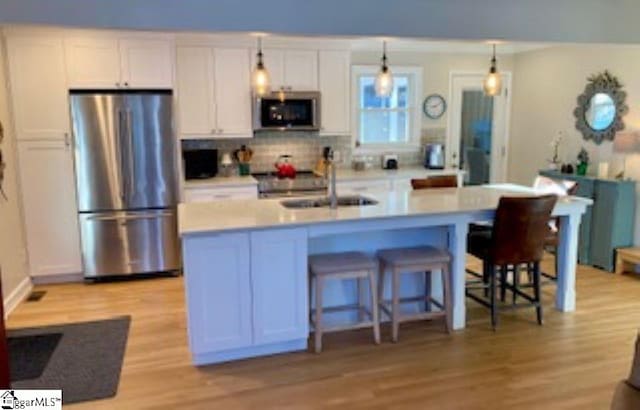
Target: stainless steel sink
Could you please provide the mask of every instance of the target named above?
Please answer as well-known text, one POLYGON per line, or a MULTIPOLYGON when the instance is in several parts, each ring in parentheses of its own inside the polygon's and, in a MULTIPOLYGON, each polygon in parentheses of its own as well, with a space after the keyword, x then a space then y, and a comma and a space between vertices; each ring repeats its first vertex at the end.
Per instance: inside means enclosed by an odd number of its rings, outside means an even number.
MULTIPOLYGON (((294 200, 285 200, 281 201, 281 205, 290 209, 300 209, 313 208, 330 207, 330 199, 326 197, 321 198, 300 199, 294 200)), ((363 206, 374 205, 378 203, 377 201, 360 195, 356 195, 352 196, 338 196, 337 201, 338 207, 353 206, 363 206)))

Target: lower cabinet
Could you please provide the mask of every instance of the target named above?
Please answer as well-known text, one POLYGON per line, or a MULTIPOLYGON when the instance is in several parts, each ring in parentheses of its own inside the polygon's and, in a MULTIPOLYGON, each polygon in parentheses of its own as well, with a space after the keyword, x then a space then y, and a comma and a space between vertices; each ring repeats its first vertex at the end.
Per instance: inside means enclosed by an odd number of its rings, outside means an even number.
POLYGON ((307 263, 307 229, 288 229, 283 230, 257 232, 251 233, 251 252, 253 307, 253 322, 254 342, 258 344, 278 342, 308 337, 308 296, 307 263))
POLYGON ((233 349, 251 346, 252 340, 251 284, 249 251, 250 247, 249 233, 214 235, 203 237, 190 237, 183 239, 183 263, 185 276, 188 316, 188 324, 191 349, 194 354, 233 349))
POLYGON ((20 176, 30 275, 35 276, 56 275, 82 272, 82 265, 79 234, 77 205, 74 181, 73 156, 72 149, 64 139, 47 141, 19 141, 18 146, 20 176))
POLYGON ((338 194, 360 194, 368 192, 377 191, 387 191, 391 190, 391 185, 390 181, 386 179, 380 180, 361 180, 341 181, 337 181, 336 186, 338 194))
POLYGON ((305 228, 277 229, 248 233, 206 234, 183 237, 183 253, 190 345, 196 364, 212 363, 296 349, 287 347, 289 342, 304 340, 304 347, 308 335, 307 232, 305 228))

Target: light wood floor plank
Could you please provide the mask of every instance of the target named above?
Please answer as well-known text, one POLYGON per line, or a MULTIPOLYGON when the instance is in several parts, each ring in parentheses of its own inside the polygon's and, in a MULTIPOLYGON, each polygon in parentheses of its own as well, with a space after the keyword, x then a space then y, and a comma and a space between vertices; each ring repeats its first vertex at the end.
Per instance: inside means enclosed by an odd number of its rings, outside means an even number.
MULTIPOLYGON (((68 406, 74 409, 149 409, 171 408, 198 409, 314 409, 318 408, 381 409, 607 409, 616 383, 627 375, 631 362, 633 345, 640 322, 640 276, 611 274, 587 267, 579 267, 577 282, 577 312, 563 315, 553 309, 554 287, 544 288, 545 322, 543 327, 536 326, 534 310, 502 313, 497 333, 491 330, 488 311, 468 300, 468 329, 447 336, 443 331, 441 321, 402 324, 399 344, 390 344, 390 327, 382 326, 383 345, 372 345, 370 329, 329 334, 324 337, 324 351, 319 355, 303 352, 198 368, 191 366, 187 345, 183 285, 182 277, 92 285, 76 284, 41 286, 48 294, 39 302, 21 304, 8 320, 8 328, 14 328, 101 319, 128 314, 133 318, 118 394, 116 398, 68 406)), ((544 268, 550 269, 550 261, 546 261, 544 268)))

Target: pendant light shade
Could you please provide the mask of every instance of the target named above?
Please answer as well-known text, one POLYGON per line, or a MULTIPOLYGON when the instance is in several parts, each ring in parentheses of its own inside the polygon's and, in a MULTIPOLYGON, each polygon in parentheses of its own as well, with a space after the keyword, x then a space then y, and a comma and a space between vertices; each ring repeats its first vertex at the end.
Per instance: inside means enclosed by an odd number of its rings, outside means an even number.
POLYGON ((383 42, 383 53, 381 61, 381 67, 379 72, 376 77, 375 82, 375 92, 378 97, 389 97, 393 90, 393 76, 387 64, 386 47, 386 42, 383 42))
POLYGON ((497 71, 496 48, 495 43, 493 46, 493 53, 490 70, 483 82, 484 93, 488 96, 495 96, 500 94, 502 90, 502 79, 501 74, 497 71))
POLYGON ((261 37, 258 37, 258 48, 256 66, 253 71, 252 76, 252 87, 255 94, 261 96, 267 94, 270 90, 270 77, 268 72, 264 65, 263 58, 261 37))

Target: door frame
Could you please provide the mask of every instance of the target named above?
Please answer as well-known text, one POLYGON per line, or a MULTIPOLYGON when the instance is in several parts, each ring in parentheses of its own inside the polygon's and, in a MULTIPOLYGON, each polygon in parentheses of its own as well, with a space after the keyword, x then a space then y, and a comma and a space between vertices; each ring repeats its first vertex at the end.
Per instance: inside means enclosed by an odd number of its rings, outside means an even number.
MULTIPOLYGON (((512 96, 512 84, 513 74, 509 71, 502 71, 503 87, 501 95, 504 99, 499 110, 494 109, 494 113, 493 124, 500 123, 505 128, 498 139, 492 134, 492 148, 490 172, 490 183, 502 182, 506 182, 508 161, 508 157, 510 136, 510 127, 512 96), (498 166, 494 166, 497 162, 498 166)), ((475 77, 483 80, 487 73, 483 71, 466 71, 452 70, 449 74, 449 102, 450 110, 447 122, 446 141, 447 147, 457 147, 454 149, 446 149, 446 162, 455 168, 459 168, 459 155, 458 151, 459 141, 454 141, 454 129, 460 127, 462 104, 458 102, 454 92, 454 82, 458 79, 467 79, 475 77), (457 157, 454 159, 454 153, 457 157)))

